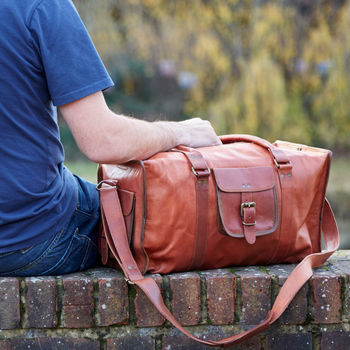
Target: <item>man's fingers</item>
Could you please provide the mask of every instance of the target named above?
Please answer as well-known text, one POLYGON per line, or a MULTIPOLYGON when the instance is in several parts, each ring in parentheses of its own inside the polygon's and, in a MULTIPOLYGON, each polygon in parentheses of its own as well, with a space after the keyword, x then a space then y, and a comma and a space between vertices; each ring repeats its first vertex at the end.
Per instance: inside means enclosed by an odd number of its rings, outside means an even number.
POLYGON ((208 120, 203 120, 200 118, 195 118, 187 120, 177 123, 181 127, 177 129, 177 140, 179 144, 191 147, 201 147, 217 145, 221 144, 221 140, 219 138, 216 134, 211 124, 208 120))

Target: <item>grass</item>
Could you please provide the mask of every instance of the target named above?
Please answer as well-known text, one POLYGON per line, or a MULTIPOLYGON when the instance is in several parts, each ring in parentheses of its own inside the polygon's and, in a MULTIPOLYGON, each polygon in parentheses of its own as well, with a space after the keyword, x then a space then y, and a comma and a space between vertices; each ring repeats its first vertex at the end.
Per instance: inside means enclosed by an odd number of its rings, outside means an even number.
POLYGON ((69 162, 65 162, 65 165, 69 168, 71 172, 91 182, 96 183, 97 181, 97 167, 98 165, 94 163, 87 160, 81 160, 83 161, 69 162))

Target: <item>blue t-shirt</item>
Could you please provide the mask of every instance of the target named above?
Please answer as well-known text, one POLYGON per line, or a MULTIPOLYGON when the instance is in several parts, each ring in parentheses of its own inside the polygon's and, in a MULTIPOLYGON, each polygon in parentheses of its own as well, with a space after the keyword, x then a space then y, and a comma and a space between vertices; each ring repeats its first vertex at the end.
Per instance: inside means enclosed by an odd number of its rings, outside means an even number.
POLYGON ((112 86, 113 83, 105 69, 77 12, 70 0, 0 0, 0 7, 0 240, 0 253, 28 247, 45 240, 60 230, 71 216, 77 204, 77 188, 73 175, 63 166, 64 152, 59 137, 57 121, 56 106, 63 105, 112 86))

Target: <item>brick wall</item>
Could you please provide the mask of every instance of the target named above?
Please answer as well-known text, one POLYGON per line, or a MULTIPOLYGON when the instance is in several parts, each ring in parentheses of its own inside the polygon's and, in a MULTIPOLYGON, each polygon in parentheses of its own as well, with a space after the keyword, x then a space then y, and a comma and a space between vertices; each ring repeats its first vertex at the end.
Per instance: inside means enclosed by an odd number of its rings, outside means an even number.
MULTIPOLYGON (((168 350, 209 348, 194 343, 183 336, 168 324, 149 303, 140 291, 126 283, 121 273, 110 269, 98 268, 82 273, 56 277, 0 278, 0 350, 17 349, 71 349, 92 350, 159 349, 168 350)), ((164 276, 156 275, 156 281, 161 287, 167 304, 179 321, 195 334, 208 338, 219 338, 236 333, 258 323, 265 317, 280 287, 292 269, 289 264, 263 267, 236 268, 198 272, 178 273, 164 276)), ((313 278, 303 287, 281 319, 267 331, 232 349, 298 350, 333 349, 350 350, 350 251, 338 251, 324 267, 315 270, 313 278)))

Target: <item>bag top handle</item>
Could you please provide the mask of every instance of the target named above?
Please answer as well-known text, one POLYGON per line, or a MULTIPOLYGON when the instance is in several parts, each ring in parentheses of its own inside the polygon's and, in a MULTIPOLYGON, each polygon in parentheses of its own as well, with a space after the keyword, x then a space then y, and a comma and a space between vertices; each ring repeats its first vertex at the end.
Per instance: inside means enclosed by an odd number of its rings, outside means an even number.
POLYGON ((226 144, 238 142, 248 142, 253 143, 262 147, 268 150, 271 154, 274 160, 274 162, 277 168, 291 168, 292 166, 291 162, 283 151, 273 144, 264 139, 255 136, 244 134, 234 134, 230 135, 226 135, 220 136, 220 140, 221 140, 223 144, 226 144))

